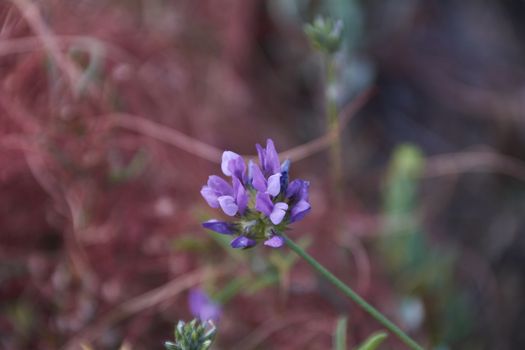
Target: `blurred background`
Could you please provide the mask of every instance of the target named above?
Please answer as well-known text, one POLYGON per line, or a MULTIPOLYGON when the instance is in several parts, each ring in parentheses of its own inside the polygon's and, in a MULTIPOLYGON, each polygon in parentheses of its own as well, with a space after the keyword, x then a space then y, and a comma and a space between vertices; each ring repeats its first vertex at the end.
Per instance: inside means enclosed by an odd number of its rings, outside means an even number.
MULTIPOLYGON (((0 349, 161 349, 179 319, 189 320, 188 290, 202 288, 222 309, 215 349, 330 349, 337 317, 348 315, 348 342, 355 346, 380 326, 316 275, 287 249, 271 250, 262 246, 248 251, 232 251, 222 236, 204 231, 199 222, 218 216, 198 194, 210 174, 220 174, 220 152, 226 148, 245 155, 255 154, 254 144, 270 139, 293 160, 291 176, 310 180, 312 211, 289 235, 429 349, 525 349, 525 114, 525 3, 518 0, 490 1, 226 0, 222 1, 148 0, 50 0, 46 1, 12 0, 0 4, 0 349), (311 48, 302 27, 320 14, 343 20, 343 48, 334 56, 335 80, 328 85, 323 56, 311 48), (325 96, 331 97, 341 113, 339 189, 335 187, 329 148, 336 138, 326 133, 325 96)), ((404 349, 392 335, 381 349, 404 349)))

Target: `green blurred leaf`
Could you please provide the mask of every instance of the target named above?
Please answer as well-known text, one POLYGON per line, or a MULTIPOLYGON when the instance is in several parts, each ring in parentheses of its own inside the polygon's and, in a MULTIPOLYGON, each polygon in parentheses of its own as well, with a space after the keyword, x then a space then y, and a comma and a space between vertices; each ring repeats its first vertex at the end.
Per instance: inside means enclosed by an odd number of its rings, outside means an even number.
POLYGON ((8 308, 7 313, 8 318, 14 326, 14 331, 25 336, 29 334, 33 328, 36 323, 37 323, 34 316, 34 311, 32 305, 28 303, 23 301, 19 301, 14 304, 8 308))
POLYGON ((208 247, 207 243, 204 239, 196 238, 194 234, 190 235, 187 235, 177 238, 172 241, 172 246, 175 251, 186 252, 201 252, 206 251, 208 247))
POLYGON ((122 165, 116 154, 111 157, 114 159, 110 159, 110 171, 109 176, 111 181, 115 183, 119 183, 131 180, 137 177, 144 171, 147 160, 147 155, 145 151, 141 149, 134 154, 132 158, 127 165, 122 165))
POLYGON ((347 348, 347 339, 346 335, 347 329, 347 325, 348 321, 346 316, 342 316, 338 319, 335 331, 333 337, 333 349, 336 350, 346 350, 347 348))
POLYGON ((235 277, 221 289, 219 293, 215 294, 213 299, 220 304, 225 304, 235 296, 242 288, 250 279, 244 276, 239 277, 235 277))
POLYGON ((254 294, 260 290, 275 284, 279 282, 279 277, 277 273, 271 272, 265 272, 260 277, 253 279, 250 283, 246 285, 246 288, 242 291, 248 294, 254 294))
POLYGON ((358 347, 357 346, 356 350, 374 350, 378 348, 381 344, 387 337, 388 336, 386 333, 382 332, 378 332, 373 334, 358 347))
POLYGON ((230 242, 233 238, 231 236, 220 234, 208 231, 210 236, 219 246, 223 248, 226 253, 232 258, 239 262, 246 262, 250 255, 247 251, 240 250, 234 249, 230 246, 230 242))
POLYGON ((384 197, 384 212, 387 216, 388 220, 387 224, 395 223, 412 214, 416 207, 419 179, 424 166, 424 158, 422 152, 415 146, 406 144, 397 147, 393 154, 387 176, 384 197))
POLYGON ((104 60, 105 56, 104 47, 93 40, 87 47, 86 45, 80 46, 72 46, 69 51, 70 58, 77 63, 77 67, 81 68, 81 72, 82 72, 75 83, 74 89, 77 96, 81 96, 84 94, 91 83, 97 82, 101 75, 104 60), (84 54, 87 54, 87 61, 83 59, 84 54))

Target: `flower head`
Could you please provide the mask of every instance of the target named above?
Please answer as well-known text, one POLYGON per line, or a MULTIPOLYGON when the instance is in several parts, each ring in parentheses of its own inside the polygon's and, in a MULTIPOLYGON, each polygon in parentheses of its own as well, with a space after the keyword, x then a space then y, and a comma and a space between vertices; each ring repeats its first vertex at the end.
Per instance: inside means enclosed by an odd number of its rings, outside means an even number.
POLYGON ((287 160, 280 164, 279 157, 272 140, 268 138, 265 149, 257 143, 256 147, 259 160, 258 164, 250 160, 248 168, 240 155, 231 151, 225 151, 222 156, 221 169, 224 175, 231 177, 231 184, 219 176, 211 175, 208 180, 207 184, 202 187, 201 194, 209 205, 213 208, 221 208, 225 215, 235 218, 232 222, 220 221, 215 219, 204 222, 204 227, 218 233, 235 236, 231 243, 231 247, 245 249, 255 246, 259 242, 264 241, 264 245, 275 248, 282 246, 284 242, 282 234, 289 224, 302 219, 309 211, 311 207, 308 198, 309 182, 297 179, 290 182, 289 177, 290 162, 287 160))
POLYGON ((168 350, 208 350, 211 346, 214 340, 217 330, 212 321, 200 322, 196 319, 195 319, 190 322, 186 323, 180 320, 175 328, 175 342, 165 342, 165 348, 168 350))
POLYGON ((330 54, 336 53, 341 47, 343 40, 343 22, 340 20, 335 21, 329 18, 317 17, 312 24, 307 24, 304 29, 307 36, 312 45, 316 50, 330 54))

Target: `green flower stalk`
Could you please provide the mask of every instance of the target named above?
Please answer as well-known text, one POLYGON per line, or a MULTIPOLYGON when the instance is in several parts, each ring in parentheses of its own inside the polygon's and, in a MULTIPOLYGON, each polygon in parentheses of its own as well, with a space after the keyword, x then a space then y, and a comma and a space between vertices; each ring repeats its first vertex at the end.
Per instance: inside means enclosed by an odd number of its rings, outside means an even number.
POLYGON ((341 292, 352 300, 377 321, 385 327, 402 341, 406 345, 411 349, 416 350, 423 350, 425 349, 398 327, 379 311, 371 305, 352 289, 329 271, 321 264, 311 256, 298 245, 285 235, 284 236, 286 245, 303 259, 322 276, 340 290, 341 292))
POLYGON ((175 343, 171 342, 165 342, 165 348, 168 350, 206 350, 210 349, 215 337, 217 330, 213 322, 212 321, 200 322, 196 319, 186 324, 184 321, 179 321, 175 329, 175 343))
POLYGON ((325 79, 324 83, 325 87, 324 101, 325 107, 326 128, 334 137, 330 146, 330 155, 332 186, 332 192, 335 201, 334 207, 337 214, 336 217, 339 217, 342 210, 343 200, 343 178, 342 147, 339 129, 338 110, 335 91, 337 82, 336 61, 335 56, 341 48, 343 40, 343 23, 340 19, 335 21, 330 18, 317 17, 312 24, 305 24, 304 31, 311 45, 316 51, 320 52, 324 68, 325 79))

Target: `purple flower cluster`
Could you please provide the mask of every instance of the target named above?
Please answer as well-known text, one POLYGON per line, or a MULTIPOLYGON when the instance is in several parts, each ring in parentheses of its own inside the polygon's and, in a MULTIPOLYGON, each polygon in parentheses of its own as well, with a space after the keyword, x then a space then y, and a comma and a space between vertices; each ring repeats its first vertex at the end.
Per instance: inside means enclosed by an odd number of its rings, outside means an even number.
POLYGON ((247 168, 242 156, 228 150, 223 153, 221 167, 223 174, 231 178, 231 184, 220 177, 215 175, 210 176, 206 185, 202 187, 201 194, 212 208, 220 208, 228 216, 237 218, 232 222, 210 220, 203 223, 204 227, 219 233, 237 236, 231 242, 231 247, 244 249, 255 246, 257 242, 264 241, 265 245, 276 248, 281 247, 284 243, 281 233, 286 229, 287 225, 303 218, 311 208, 308 198, 309 182, 297 179, 290 182, 288 176, 290 164, 288 160, 280 164, 278 155, 272 140, 268 138, 266 148, 256 145, 259 161, 259 165, 250 160, 247 168))

